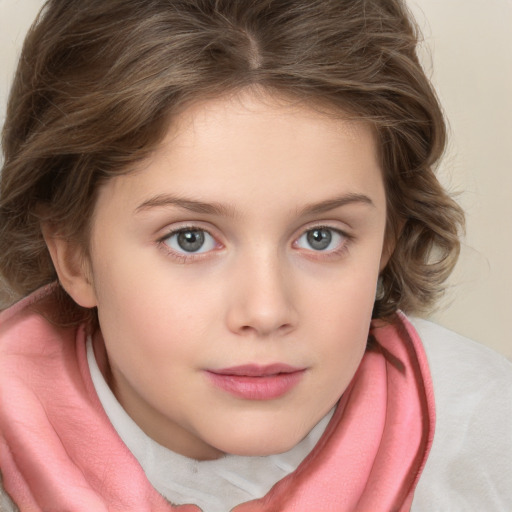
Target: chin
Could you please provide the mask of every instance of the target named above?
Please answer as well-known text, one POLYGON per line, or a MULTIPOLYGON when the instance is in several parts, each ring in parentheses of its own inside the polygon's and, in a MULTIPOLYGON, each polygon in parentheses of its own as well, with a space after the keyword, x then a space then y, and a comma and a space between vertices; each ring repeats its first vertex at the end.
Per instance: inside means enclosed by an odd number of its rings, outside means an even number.
POLYGON ((248 436, 241 436, 237 438, 232 437, 227 443, 223 443, 222 447, 218 445, 216 447, 223 452, 231 455, 246 456, 266 456, 278 454, 286 452, 290 450, 306 436, 307 432, 290 436, 289 434, 280 436, 276 436, 275 430, 274 432, 246 437, 248 436))

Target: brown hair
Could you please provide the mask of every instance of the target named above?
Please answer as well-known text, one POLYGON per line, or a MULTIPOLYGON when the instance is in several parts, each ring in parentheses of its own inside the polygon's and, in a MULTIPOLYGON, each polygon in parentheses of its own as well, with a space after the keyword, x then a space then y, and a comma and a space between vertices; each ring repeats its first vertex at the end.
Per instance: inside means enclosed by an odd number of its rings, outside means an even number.
POLYGON ((374 316, 384 318, 399 308, 413 313, 432 304, 456 261, 459 249, 458 233, 463 224, 463 213, 439 184, 432 170, 445 148, 445 126, 438 100, 416 57, 417 33, 402 0, 137 0, 48 0, 27 36, 11 92, 3 134, 4 163, 0 191, 0 272, 14 300, 57 278, 40 230, 42 210, 46 221, 59 226, 63 237, 84 241, 95 202, 95 193, 100 183, 131 168, 135 162, 148 155, 164 135, 169 119, 191 102, 253 85, 310 103, 328 105, 330 110, 371 122, 377 135, 388 200, 388 237, 398 238, 394 252, 381 277, 381 287, 375 303, 374 316))

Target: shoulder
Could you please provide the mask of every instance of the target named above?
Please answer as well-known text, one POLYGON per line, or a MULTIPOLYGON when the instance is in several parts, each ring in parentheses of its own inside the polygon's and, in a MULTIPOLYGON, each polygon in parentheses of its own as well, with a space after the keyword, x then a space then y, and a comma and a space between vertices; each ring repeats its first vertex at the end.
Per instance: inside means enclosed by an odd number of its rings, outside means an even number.
MULTIPOLYGON (((446 356, 459 353, 466 358, 456 358, 465 367, 467 362, 471 362, 477 360, 485 367, 501 367, 508 376, 512 370, 512 363, 491 349, 483 345, 432 322, 422 319, 413 317, 409 319, 422 339, 428 358, 434 362, 440 359, 444 361, 446 356)), ((450 361, 458 367, 457 361, 450 361)))
POLYGON ((422 340, 431 371, 436 404, 436 430, 432 450, 417 489, 413 508, 414 512, 437 510, 464 510, 509 511, 512 503, 512 363, 486 347, 428 321, 417 319, 411 319, 422 340))
POLYGON ((5 358, 11 356, 17 357, 30 356, 49 356, 52 350, 59 350, 63 340, 74 338, 76 330, 80 327, 86 327, 84 322, 74 321, 66 316, 62 311, 61 293, 55 282, 41 288, 19 301, 7 309, 0 312, 0 363, 11 365, 5 358))
POLYGON ((459 401, 461 412, 471 409, 478 413, 478 406, 490 409, 497 414, 504 412, 510 413, 512 409, 512 363, 489 348, 433 323, 425 320, 413 318, 411 322, 420 336, 426 353, 433 382, 436 399, 437 413, 441 415, 441 420, 446 413, 459 411, 454 399, 459 401), (478 399, 486 397, 491 401, 485 403, 478 399), (449 403, 450 407, 445 411, 444 406, 449 403))

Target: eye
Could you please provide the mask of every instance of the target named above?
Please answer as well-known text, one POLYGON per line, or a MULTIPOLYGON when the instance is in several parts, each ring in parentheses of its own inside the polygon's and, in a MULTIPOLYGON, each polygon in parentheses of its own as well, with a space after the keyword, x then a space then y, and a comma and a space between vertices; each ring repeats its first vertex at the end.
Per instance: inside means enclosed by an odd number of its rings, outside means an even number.
POLYGON ((162 241, 170 248, 179 253, 203 253, 212 250, 216 247, 215 239, 207 232, 203 230, 185 228, 187 229, 181 229, 172 233, 162 241))
POLYGON ((345 238, 341 232, 332 228, 322 227, 316 227, 307 231, 300 236, 296 242, 296 246, 305 249, 317 251, 328 251, 335 250, 342 245, 345 238))

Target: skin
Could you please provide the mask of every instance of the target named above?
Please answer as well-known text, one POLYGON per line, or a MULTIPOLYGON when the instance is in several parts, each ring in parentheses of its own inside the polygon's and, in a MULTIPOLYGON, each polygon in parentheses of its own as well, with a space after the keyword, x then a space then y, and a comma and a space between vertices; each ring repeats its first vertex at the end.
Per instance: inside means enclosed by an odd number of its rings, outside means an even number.
POLYGON ((110 368, 110 386, 127 412, 150 437, 178 453, 200 460, 217 458, 223 454, 264 455, 290 450, 335 405, 353 377, 365 350, 378 275, 386 260, 383 254, 386 213, 385 192, 372 129, 363 123, 326 116, 305 106, 249 91, 193 105, 174 121, 158 150, 134 172, 111 179, 101 188, 93 218, 88 259, 81 265, 75 249, 47 232, 47 241, 62 284, 80 305, 97 308, 110 368), (212 384, 204 370, 250 364, 284 363, 306 369, 297 385, 282 397, 268 400, 252 400, 236 397, 212 384), (205 244, 195 254, 184 250, 178 245, 177 229, 205 230, 205 244), (333 238, 327 248, 311 247, 307 234, 320 227, 333 238))

